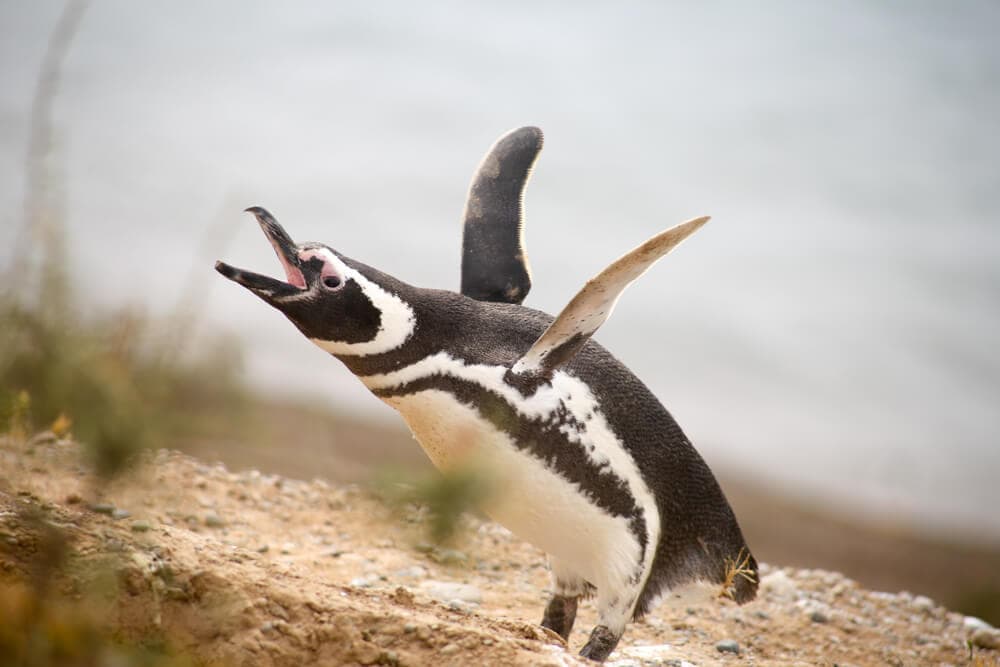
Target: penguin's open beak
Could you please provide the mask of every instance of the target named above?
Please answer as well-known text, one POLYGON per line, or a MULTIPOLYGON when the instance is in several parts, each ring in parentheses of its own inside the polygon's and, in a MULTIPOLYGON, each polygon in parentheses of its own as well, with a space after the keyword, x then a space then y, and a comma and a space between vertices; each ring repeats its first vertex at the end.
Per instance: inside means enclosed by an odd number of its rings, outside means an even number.
POLYGON ((216 270, 225 277, 253 291, 261 296, 274 297, 287 296, 302 292, 308 287, 300 265, 297 246, 288 234, 268 211, 260 207, 252 207, 245 210, 254 215, 274 249, 285 271, 287 282, 234 267, 218 260, 215 265, 216 270))

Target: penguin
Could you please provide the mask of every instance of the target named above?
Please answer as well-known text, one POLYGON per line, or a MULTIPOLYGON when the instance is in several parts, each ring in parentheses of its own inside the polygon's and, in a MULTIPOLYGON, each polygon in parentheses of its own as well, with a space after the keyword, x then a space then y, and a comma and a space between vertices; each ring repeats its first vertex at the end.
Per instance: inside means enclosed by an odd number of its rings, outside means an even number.
POLYGON ((554 588, 540 623, 568 642, 580 599, 595 594, 598 622, 579 654, 602 663, 619 642, 629 621, 639 619, 661 600, 689 600, 691 595, 723 595, 742 605, 755 597, 759 569, 717 480, 675 420, 649 389, 592 336, 610 315, 622 291, 652 265, 707 222, 707 217, 695 218, 656 235, 620 257, 584 285, 556 317, 522 305, 531 285, 523 232, 522 193, 543 142, 539 129, 519 128, 500 138, 484 157, 471 183, 464 216, 461 292, 415 287, 318 242, 296 244, 272 215, 262 207, 249 208, 274 249, 286 275, 284 281, 217 262, 215 269, 284 314, 310 341, 342 362, 373 394, 399 412, 434 465, 448 471, 474 458, 486 467, 499 490, 483 509, 490 517, 547 554, 554 588))

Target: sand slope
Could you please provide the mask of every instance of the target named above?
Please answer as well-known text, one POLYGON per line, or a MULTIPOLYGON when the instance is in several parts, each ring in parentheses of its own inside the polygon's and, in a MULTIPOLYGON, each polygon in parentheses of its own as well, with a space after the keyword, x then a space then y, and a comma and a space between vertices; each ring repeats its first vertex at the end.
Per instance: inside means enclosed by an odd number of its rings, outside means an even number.
MULTIPOLYGON (((148 458, 134 476, 103 491, 99 498, 72 442, 49 439, 28 446, 0 443, 0 580, 9 583, 25 578, 38 560, 39 527, 25 513, 38 510, 69 534, 75 562, 110 562, 118 584, 103 602, 108 625, 122 637, 140 639, 156 634, 200 662, 215 664, 560 665, 587 664, 575 655, 595 619, 592 604, 585 603, 567 653, 560 639, 537 626, 549 585, 543 555, 495 524, 467 516, 461 540, 445 549, 423 543, 425 513, 415 506, 396 513, 370 493, 357 487, 298 481, 252 471, 235 473, 175 452, 162 451, 148 458)), ((920 596, 870 592, 838 573, 764 566, 760 598, 741 608, 724 599, 691 608, 660 609, 630 628, 609 663, 622 665, 791 664, 1000 664, 1000 651, 968 646, 977 624, 920 596), (719 650, 720 641, 736 643, 739 654, 719 650)), ((60 582, 60 590, 72 596, 84 586, 87 568, 77 567, 60 582)), ((991 631, 980 629, 977 642, 988 645, 991 631)))

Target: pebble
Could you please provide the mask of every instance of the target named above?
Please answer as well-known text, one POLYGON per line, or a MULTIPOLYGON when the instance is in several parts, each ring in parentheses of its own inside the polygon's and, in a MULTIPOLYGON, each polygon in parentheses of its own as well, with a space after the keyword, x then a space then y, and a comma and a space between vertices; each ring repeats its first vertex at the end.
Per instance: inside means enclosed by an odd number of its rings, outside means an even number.
POLYGON ((349 584, 353 587, 358 588, 369 588, 373 585, 371 579, 364 577, 357 577, 350 580, 349 584))
POLYGON ((826 623, 830 621, 829 617, 825 611, 818 609, 814 609, 810 614, 810 620, 816 623, 826 623))
POLYGON ((419 565, 416 565, 408 568, 401 569, 395 572, 395 576, 403 578, 422 578, 427 576, 427 570, 419 565))
POLYGON ((403 632, 409 634, 416 632, 418 628, 416 624, 408 622, 409 623, 404 624, 403 628, 403 632))
POLYGON ((225 522, 217 513, 211 512, 206 514, 204 518, 204 522, 207 527, 218 528, 225 526, 225 522))
POLYGON ((972 633, 970 640, 973 645, 979 648, 995 650, 1000 650, 1000 630, 992 628, 979 628, 972 633))
POLYGON ((441 550, 436 550, 431 553, 431 558, 435 561, 442 564, 461 564, 466 562, 468 558, 464 552, 452 549, 439 549, 441 550))
POLYGON ((430 580, 420 582, 420 587, 423 592, 431 597, 444 602, 450 602, 454 600, 471 603, 478 604, 482 603, 482 594, 479 588, 473 585, 454 582, 449 582, 430 580))
POLYGON ((798 588, 796 584, 785 572, 778 570, 761 578, 760 587, 764 593, 783 599, 791 599, 797 597, 798 592, 798 588))
POLYGON ((107 503, 98 503, 90 505, 90 509, 94 512, 107 515, 111 515, 116 509, 114 505, 107 503))
POLYGON ((739 655, 740 649, 738 642, 731 639, 726 639, 718 642, 715 646, 716 650, 720 652, 727 652, 739 655))
POLYGON ((912 606, 917 610, 926 613, 933 611, 935 607, 934 601, 928 597, 923 595, 917 595, 912 602, 912 606))
POLYGON ((448 655, 453 654, 459 652, 460 648, 457 644, 453 643, 449 643, 440 649, 440 654, 444 655, 448 655))
POLYGON ((963 626, 968 631, 974 631, 980 629, 991 629, 991 626, 983 620, 973 616, 965 616, 963 620, 963 626))
POLYGON ((640 661, 642 663, 647 663, 660 664, 665 655, 672 653, 674 649, 670 644, 660 644, 658 645, 644 645, 628 646, 620 649, 620 653, 626 657, 640 661))
POLYGON ((131 523, 131 530, 135 532, 148 532, 152 528, 151 524, 147 521, 143 520, 136 520, 131 523))
POLYGON ((131 516, 131 513, 127 510, 119 508, 115 508, 111 514, 112 518, 119 520, 127 518, 131 516))
POLYGON ((269 551, 269 545, 267 544, 262 544, 256 548, 256 552, 261 554, 266 553, 269 551))

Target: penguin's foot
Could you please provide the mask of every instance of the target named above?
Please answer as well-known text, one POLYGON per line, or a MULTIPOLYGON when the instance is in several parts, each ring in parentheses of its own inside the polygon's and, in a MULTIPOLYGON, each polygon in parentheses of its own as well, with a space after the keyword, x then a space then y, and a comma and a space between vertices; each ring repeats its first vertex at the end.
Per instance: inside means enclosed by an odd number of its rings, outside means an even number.
POLYGON ((607 626, 601 625, 597 625, 593 630, 588 641, 580 653, 581 656, 599 662, 604 662, 616 646, 620 639, 621 633, 616 634, 610 630, 607 626))
POLYGON ((578 597, 570 597, 554 594, 548 603, 541 623, 542 627, 550 629, 567 641, 573 627, 577 611, 578 597))

